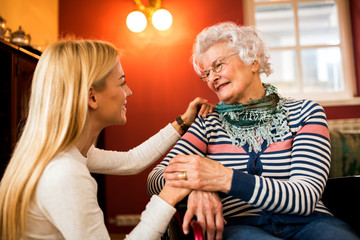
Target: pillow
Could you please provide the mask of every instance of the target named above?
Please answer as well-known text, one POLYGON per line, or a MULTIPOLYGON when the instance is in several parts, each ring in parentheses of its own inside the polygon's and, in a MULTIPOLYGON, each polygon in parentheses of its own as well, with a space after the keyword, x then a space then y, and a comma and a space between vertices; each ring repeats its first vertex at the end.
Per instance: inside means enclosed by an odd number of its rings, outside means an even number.
POLYGON ((329 177, 338 177, 345 176, 360 175, 360 133, 345 133, 337 131, 330 131, 331 149, 331 166, 330 173, 329 177))

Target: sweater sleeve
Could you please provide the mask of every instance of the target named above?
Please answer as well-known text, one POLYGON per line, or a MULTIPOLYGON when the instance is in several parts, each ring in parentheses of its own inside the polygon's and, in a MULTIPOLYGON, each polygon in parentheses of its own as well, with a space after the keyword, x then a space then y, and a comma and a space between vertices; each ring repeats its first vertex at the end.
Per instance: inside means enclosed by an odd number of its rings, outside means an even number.
POLYGON ((150 202, 146 205, 146 210, 142 212, 141 216, 141 220, 139 224, 133 229, 131 233, 126 236, 126 240, 141 240, 145 239, 152 240, 158 240, 166 230, 167 227, 172 217, 176 211, 176 209, 170 205, 165 201, 156 195, 151 197, 150 202))
POLYGON ((87 166, 91 172, 107 174, 123 175, 136 174, 142 171, 151 165, 169 150, 169 149, 180 137, 177 131, 173 128, 171 124, 168 125, 142 144, 126 152, 110 151, 103 150, 93 147, 91 147, 88 153, 88 159, 87 166))

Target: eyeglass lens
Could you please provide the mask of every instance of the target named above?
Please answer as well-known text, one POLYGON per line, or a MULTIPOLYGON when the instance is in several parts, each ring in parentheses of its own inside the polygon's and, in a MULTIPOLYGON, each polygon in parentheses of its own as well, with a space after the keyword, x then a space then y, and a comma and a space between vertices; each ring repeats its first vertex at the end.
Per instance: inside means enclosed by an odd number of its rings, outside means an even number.
POLYGON ((228 58, 237 54, 239 53, 235 53, 218 60, 217 60, 212 63, 212 67, 211 69, 202 71, 201 74, 200 78, 205 81, 207 81, 207 79, 210 74, 210 72, 211 70, 216 73, 219 73, 222 69, 223 64, 225 63, 224 60, 228 58))

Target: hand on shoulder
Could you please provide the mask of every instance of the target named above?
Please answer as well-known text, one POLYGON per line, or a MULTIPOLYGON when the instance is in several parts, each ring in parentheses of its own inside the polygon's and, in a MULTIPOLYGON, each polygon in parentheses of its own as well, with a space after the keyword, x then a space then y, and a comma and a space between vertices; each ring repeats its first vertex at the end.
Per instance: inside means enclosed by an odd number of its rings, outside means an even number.
POLYGON ((204 117, 205 117, 210 113, 212 113, 215 107, 213 104, 208 103, 208 100, 198 97, 194 99, 194 100, 190 102, 187 109, 184 114, 180 115, 172 124, 174 128, 178 131, 180 135, 187 131, 187 130, 195 120, 198 115, 204 117))

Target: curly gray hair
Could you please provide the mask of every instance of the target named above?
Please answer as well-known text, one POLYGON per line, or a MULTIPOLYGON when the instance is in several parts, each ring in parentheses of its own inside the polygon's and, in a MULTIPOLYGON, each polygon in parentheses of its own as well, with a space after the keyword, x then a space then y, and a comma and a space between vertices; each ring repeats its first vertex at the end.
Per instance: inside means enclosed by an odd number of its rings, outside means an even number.
POLYGON ((261 38, 261 34, 254 27, 246 26, 240 26, 232 22, 223 22, 206 28, 201 32, 198 35, 193 46, 193 51, 192 60, 195 71, 200 75, 201 71, 201 59, 206 51, 215 44, 221 42, 228 42, 228 48, 239 52, 240 59, 247 65, 252 64, 255 60, 259 62, 260 66, 258 72, 261 73, 265 73, 268 77, 272 72, 272 68, 270 62, 270 57, 266 46, 264 42, 261 38))

